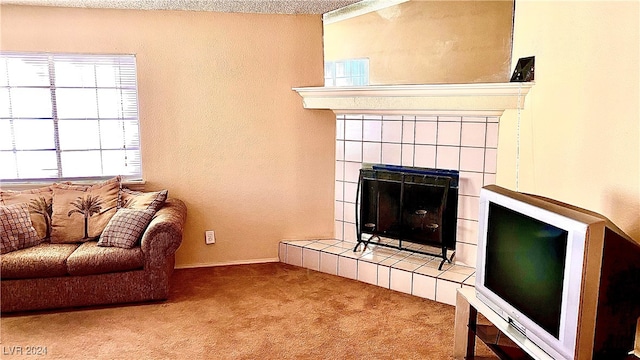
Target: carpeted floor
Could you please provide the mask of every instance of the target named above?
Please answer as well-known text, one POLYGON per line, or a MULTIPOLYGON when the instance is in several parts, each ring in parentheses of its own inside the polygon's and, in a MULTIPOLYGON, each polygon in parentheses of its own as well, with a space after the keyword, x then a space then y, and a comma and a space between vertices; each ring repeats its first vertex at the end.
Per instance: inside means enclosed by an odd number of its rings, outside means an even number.
MULTIPOLYGON (((5 315, 0 319, 1 358, 94 359, 437 359, 452 359, 454 307, 356 281, 279 263, 175 270, 170 299, 164 302, 144 304, 5 315), (46 356, 26 356, 28 346, 46 347, 46 356), (18 349, 22 350, 22 356, 8 355, 18 349)), ((479 352, 489 354, 485 347, 479 352)))

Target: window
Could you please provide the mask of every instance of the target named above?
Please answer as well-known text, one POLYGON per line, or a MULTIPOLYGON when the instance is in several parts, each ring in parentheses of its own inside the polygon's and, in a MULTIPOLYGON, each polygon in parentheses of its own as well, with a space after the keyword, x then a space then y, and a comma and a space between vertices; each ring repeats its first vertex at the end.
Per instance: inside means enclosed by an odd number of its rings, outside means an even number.
POLYGON ((369 59, 363 58, 365 59, 352 59, 336 61, 329 61, 325 62, 325 87, 344 86, 364 86, 369 84, 369 59))
POLYGON ((141 169, 135 55, 98 55, 31 53, 12 53, 2 52, 0 59, 0 181, 23 182, 36 180, 95 179, 119 175, 127 179, 141 179, 141 169))

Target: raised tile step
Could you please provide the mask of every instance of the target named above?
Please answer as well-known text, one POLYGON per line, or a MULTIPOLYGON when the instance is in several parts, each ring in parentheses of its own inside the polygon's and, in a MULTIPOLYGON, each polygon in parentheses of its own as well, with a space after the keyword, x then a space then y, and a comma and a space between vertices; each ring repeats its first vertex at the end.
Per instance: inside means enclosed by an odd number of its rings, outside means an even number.
POLYGON ((455 306, 456 289, 462 287, 473 287, 475 282, 475 268, 446 263, 438 270, 442 259, 438 257, 385 247, 370 245, 364 251, 360 250, 354 252, 355 243, 341 240, 284 240, 279 245, 279 258, 281 262, 356 280, 455 306))

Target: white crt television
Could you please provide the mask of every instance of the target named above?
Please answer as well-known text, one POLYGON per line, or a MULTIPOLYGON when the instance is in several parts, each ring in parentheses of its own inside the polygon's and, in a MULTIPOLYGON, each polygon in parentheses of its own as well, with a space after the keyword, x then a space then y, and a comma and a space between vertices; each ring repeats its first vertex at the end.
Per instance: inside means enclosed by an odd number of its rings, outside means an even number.
POLYGON ((640 244, 625 234, 606 218, 598 214, 550 199, 511 191, 495 185, 488 185, 481 190, 480 199, 478 247, 476 277, 477 298, 488 306, 524 336, 555 359, 624 359, 634 346, 635 322, 640 315, 640 244))

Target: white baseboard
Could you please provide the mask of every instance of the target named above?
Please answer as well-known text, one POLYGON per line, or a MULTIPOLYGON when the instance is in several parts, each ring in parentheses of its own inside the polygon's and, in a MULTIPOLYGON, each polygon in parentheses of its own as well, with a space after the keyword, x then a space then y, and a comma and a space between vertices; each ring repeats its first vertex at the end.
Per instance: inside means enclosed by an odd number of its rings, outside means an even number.
POLYGON ((258 259, 242 260, 227 262, 221 262, 203 263, 180 265, 175 267, 175 269, 183 269, 196 268, 211 267, 222 266, 235 265, 256 264, 265 263, 280 262, 279 258, 266 258, 262 259, 258 259))

